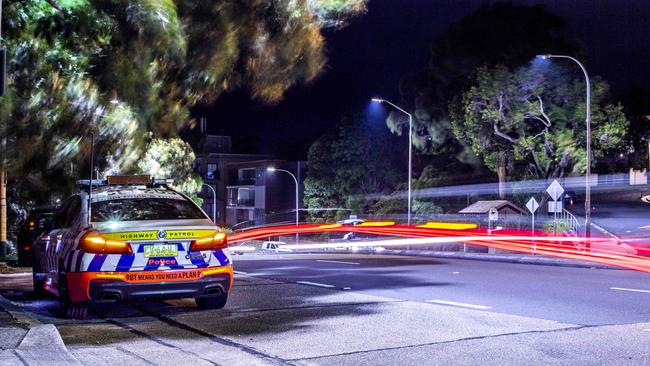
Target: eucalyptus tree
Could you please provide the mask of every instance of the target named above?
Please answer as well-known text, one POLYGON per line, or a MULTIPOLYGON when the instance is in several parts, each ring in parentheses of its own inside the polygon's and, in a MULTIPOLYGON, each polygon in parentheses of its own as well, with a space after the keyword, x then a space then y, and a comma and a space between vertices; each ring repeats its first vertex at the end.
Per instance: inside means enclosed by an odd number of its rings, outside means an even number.
MULTIPOLYGON (((460 140, 468 144, 472 150, 481 157, 486 166, 498 174, 500 186, 499 192, 503 198, 503 185, 507 177, 545 179, 584 174, 586 168, 585 135, 585 114, 584 81, 576 75, 558 67, 546 68, 537 66, 520 68, 513 70, 501 65, 494 67, 483 67, 478 70, 470 88, 450 104, 454 135, 460 140)), ((592 111, 592 153, 597 158, 609 152, 618 152, 625 144, 625 137, 629 123, 623 111, 623 106, 610 100, 608 83, 599 78, 593 78, 591 99, 592 111)))

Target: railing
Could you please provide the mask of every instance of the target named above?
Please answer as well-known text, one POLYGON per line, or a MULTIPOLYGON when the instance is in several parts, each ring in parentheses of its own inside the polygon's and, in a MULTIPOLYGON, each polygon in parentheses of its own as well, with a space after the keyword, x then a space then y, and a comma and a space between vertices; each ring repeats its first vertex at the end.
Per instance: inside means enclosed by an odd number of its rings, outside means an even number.
POLYGON ((563 209, 558 215, 558 220, 564 221, 568 223, 570 225, 571 229, 570 233, 574 236, 579 236, 577 235, 581 232, 580 229, 580 225, 581 227, 579 220, 571 213, 565 209, 563 209))

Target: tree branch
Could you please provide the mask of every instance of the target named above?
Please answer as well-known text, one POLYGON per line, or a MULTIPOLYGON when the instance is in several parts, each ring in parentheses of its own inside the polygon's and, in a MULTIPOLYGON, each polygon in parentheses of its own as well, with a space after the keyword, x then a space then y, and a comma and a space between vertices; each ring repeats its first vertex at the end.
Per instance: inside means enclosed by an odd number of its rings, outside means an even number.
POLYGON ((53 0, 46 0, 46 2, 52 6, 54 8, 60 11, 64 10, 63 9, 62 7, 57 1, 53 0))
POLYGON ((546 113, 545 114, 543 102, 540 96, 537 96, 538 99, 540 104, 540 112, 543 117, 544 117, 545 121, 542 120, 543 123, 548 127, 550 127, 552 123, 551 123, 550 119, 546 113))
POLYGON ((530 152, 533 158, 534 164, 536 168, 538 176, 540 176, 541 177, 544 173, 544 171, 537 157, 533 148, 532 147, 528 147, 528 149, 530 152))
POLYGON ((514 144, 518 142, 518 140, 516 140, 508 135, 499 130, 499 129, 497 126, 497 122, 495 121, 492 122, 493 125, 494 133, 498 136, 503 138, 509 141, 514 144))

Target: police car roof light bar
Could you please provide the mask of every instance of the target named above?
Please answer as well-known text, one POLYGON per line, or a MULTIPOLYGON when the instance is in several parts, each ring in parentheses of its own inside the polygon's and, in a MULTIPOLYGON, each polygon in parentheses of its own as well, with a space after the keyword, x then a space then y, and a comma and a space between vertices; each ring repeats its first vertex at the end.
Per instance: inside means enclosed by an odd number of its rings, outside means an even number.
POLYGON ((126 176, 107 176, 107 184, 112 185, 135 185, 133 184, 145 185, 150 183, 151 179, 149 175, 132 175, 126 176))
MULTIPOLYGON (((100 186, 107 185, 107 183, 105 179, 104 180, 98 179, 93 179, 92 181, 92 185, 95 186, 100 186)), ((84 186, 82 187, 89 186, 91 183, 91 181, 86 179, 82 180, 78 180, 77 183, 78 186, 84 186)))
POLYGON ((174 179, 166 178, 168 179, 157 178, 153 178, 151 181, 152 185, 170 185, 174 183, 174 179))

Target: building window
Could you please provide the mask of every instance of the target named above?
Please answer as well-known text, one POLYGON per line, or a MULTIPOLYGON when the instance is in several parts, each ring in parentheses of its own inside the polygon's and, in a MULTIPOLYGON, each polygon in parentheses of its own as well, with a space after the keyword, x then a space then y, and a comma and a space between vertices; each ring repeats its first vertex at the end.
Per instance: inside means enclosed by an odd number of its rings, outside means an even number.
POLYGON ((255 185, 256 183, 256 169, 254 168, 249 168, 245 169, 240 169, 238 172, 239 183, 237 184, 246 185, 255 185))
POLYGON ((230 187, 228 190, 228 206, 247 207, 255 207, 255 190, 250 188, 246 188, 230 187))
POLYGON ((217 175, 217 164, 207 164, 206 179, 211 179, 209 180, 215 179, 215 178, 217 175))

